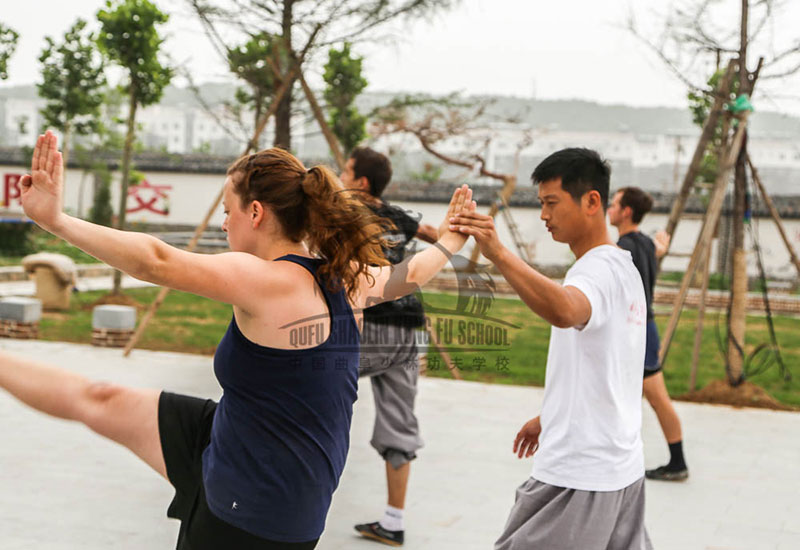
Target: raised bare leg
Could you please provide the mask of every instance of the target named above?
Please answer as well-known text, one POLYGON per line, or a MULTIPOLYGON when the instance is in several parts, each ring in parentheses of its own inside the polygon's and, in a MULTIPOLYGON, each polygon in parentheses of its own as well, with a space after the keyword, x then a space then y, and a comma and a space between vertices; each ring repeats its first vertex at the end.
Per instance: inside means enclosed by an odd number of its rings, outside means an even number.
POLYGON ((76 373, 19 357, 0 351, 0 387, 30 407, 55 417, 82 422, 92 430, 128 448, 166 479, 166 471, 158 430, 158 412, 159 390, 130 388, 102 382, 93 382, 76 373))

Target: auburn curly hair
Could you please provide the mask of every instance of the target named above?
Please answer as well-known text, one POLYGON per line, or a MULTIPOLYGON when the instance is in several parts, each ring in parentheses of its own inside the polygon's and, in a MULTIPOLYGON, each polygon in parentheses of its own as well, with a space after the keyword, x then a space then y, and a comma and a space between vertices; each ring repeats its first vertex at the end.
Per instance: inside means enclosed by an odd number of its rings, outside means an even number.
POLYGON ((228 169, 227 174, 231 176, 235 191, 244 205, 257 200, 271 209, 281 225, 287 238, 295 242, 305 241, 311 252, 325 260, 325 264, 319 267, 318 275, 331 291, 345 290, 351 299, 358 289, 360 276, 365 273, 370 284, 375 281, 368 273, 368 267, 389 265, 382 250, 387 244, 383 236, 391 226, 391 222, 378 217, 353 195, 342 187, 336 175, 327 167, 320 165, 308 169, 292 154, 280 148, 272 148, 239 158, 228 169))

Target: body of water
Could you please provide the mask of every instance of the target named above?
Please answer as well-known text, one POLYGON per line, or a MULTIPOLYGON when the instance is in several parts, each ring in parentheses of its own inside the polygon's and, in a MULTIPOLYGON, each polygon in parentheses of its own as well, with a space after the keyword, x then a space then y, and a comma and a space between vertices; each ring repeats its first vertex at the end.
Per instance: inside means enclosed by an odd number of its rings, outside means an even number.
MULTIPOLYGON (((770 277, 781 278, 797 278, 797 272, 771 218, 758 218, 751 221, 753 232, 746 228, 746 244, 748 252, 748 272, 754 276, 758 274, 756 256, 753 250, 753 234, 760 244, 765 269, 770 277)), ((534 262, 544 265, 568 265, 574 261, 574 256, 567 245, 554 241, 540 218, 540 208, 512 207, 511 213, 520 234, 531 250, 534 262)), ((680 253, 691 253, 701 230, 702 220, 699 216, 692 215, 681 218, 670 251, 680 253)), ((393 204, 422 216, 421 221, 438 227, 446 212, 446 205, 416 202, 404 202, 398 201, 393 204)), ((666 227, 668 215, 651 213, 645 217, 640 227, 643 232, 651 236, 666 227)), ((800 253, 800 220, 783 220, 784 227, 794 249, 800 253)), ((503 217, 497 214, 497 227, 501 241, 514 252, 519 253, 503 217)), ((668 256, 661 267, 668 271, 682 271, 686 269, 690 258, 668 256)), ((712 252, 712 270, 717 272, 717 239, 712 252)), ((468 257, 475 240, 469 240, 461 254, 468 257)), ((616 229, 609 226, 610 236, 615 239, 618 235, 616 229)), ((488 212, 488 207, 479 207, 480 212, 488 212)))

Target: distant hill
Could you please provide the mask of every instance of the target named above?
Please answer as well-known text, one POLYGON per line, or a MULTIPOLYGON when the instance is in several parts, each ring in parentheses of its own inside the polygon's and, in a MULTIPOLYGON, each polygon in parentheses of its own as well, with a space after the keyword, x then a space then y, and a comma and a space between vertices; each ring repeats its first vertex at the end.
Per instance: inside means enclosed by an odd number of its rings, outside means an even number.
MULTIPOLYGON (((524 98, 504 96, 465 96, 467 100, 493 100, 487 111, 487 117, 494 119, 508 119, 513 118, 537 128, 548 128, 561 131, 592 132, 630 132, 640 135, 679 134, 695 134, 699 130, 692 122, 688 109, 664 107, 636 107, 625 105, 610 105, 581 100, 533 100, 524 98)), ((800 117, 760 110, 756 101, 756 112, 750 122, 751 133, 760 137, 791 138, 800 139, 800 117)), ((232 99, 237 86, 229 83, 205 83, 198 86, 203 100, 212 106, 232 99)), ((169 86, 165 91, 161 104, 167 106, 200 106, 193 90, 169 86)), ((385 92, 367 92, 358 99, 359 107, 365 112, 377 106, 388 103, 396 94, 385 92)), ((0 86, 0 98, 37 98, 35 86, 0 86)))

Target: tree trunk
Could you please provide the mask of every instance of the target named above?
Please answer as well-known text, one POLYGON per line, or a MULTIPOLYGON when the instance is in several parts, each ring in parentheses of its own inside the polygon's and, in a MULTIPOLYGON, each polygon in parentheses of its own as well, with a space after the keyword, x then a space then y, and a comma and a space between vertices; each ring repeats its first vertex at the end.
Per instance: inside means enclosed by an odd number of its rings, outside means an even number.
POLYGON ((300 83, 313 114, 329 146, 331 152, 340 171, 344 170, 346 162, 342 149, 341 144, 331 129, 317 100, 313 92, 307 83, 301 70, 299 78, 300 83))
MULTIPOLYGON (((261 94, 258 90, 254 88, 255 109, 253 122, 254 120, 254 133, 261 119, 262 109, 262 105, 263 99, 261 94)), ((257 150, 260 150, 262 142, 261 137, 259 137, 257 150)))
MULTIPOLYGON (((292 103, 292 85, 282 98, 275 116, 275 129, 274 146, 291 150, 291 125, 292 103)), ((291 49, 292 41, 293 5, 296 0, 283 0, 282 27, 282 35, 286 49, 291 49)), ((295 79, 289 75, 291 85, 295 79)), ((290 51, 287 51, 287 58, 290 59, 290 51)))
MULTIPOLYGON (((135 120, 137 105, 137 101, 135 92, 132 87, 129 94, 129 110, 127 122, 127 131, 123 153, 121 181, 119 209, 115 227, 118 229, 124 229, 126 216, 128 191, 132 153, 135 136, 135 120)), ((122 273, 115 269, 112 294, 120 294, 121 290, 121 281, 122 273)))
POLYGON ((730 331, 728 343, 728 358, 730 383, 735 386, 741 382, 742 375, 746 318, 746 303, 747 283, 746 254, 744 248, 744 219, 746 207, 745 172, 747 134, 745 134, 744 142, 736 163, 734 183, 733 240, 731 290, 730 331))
MULTIPOLYGON (((747 133, 745 133, 741 149, 736 161, 734 183, 733 240, 731 290, 731 301, 727 350, 730 385, 737 386, 742 381, 743 363, 745 347, 747 277, 746 262, 746 254, 744 248, 744 218, 746 206, 746 179, 747 133)), ((749 77, 747 62, 749 0, 741 0, 740 44, 739 57, 739 94, 749 93, 749 77)))

